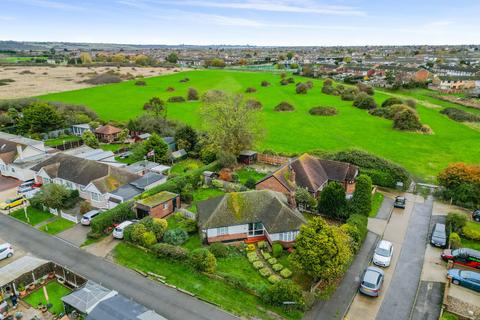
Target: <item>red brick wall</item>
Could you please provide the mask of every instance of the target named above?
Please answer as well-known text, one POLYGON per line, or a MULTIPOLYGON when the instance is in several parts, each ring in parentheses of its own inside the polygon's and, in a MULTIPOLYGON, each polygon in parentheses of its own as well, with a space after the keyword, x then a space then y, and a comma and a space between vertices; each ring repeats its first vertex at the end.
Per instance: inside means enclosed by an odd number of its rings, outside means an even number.
POLYGON ((256 190, 262 190, 266 189, 275 191, 280 192, 285 194, 289 194, 290 193, 288 189, 283 185, 274 177, 272 176, 262 181, 256 185, 256 190))
POLYGON ((155 207, 150 209, 150 214, 152 217, 159 218, 163 218, 169 215, 174 212, 173 205, 173 201, 177 201, 177 208, 181 207, 180 206, 180 199, 181 198, 177 197, 174 199, 172 199, 167 202, 166 201, 167 206, 168 207, 164 208, 164 204, 161 204, 155 207))

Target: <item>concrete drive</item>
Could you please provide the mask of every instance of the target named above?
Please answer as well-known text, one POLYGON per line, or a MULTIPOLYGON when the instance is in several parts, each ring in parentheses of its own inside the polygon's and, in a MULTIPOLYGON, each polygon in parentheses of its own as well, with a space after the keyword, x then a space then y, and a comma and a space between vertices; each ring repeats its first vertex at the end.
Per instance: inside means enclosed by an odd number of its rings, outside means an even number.
POLYGON ((170 320, 199 320, 222 319, 237 319, 237 318, 213 306, 191 297, 166 286, 158 284, 137 274, 131 270, 109 262, 74 246, 58 238, 48 235, 0 213, 0 237, 18 247, 27 248, 33 254, 41 258, 53 261, 68 268, 82 276, 97 282, 126 296, 144 305, 170 320))
POLYGON ((90 230, 90 227, 83 225, 79 223, 73 227, 61 232, 57 234, 58 237, 78 247, 79 247, 84 243, 87 238, 87 234, 90 230))
POLYGON ((115 239, 112 235, 109 235, 109 236, 96 243, 94 243, 88 246, 84 247, 86 251, 99 257, 105 258, 110 255, 112 251, 122 240, 115 239))

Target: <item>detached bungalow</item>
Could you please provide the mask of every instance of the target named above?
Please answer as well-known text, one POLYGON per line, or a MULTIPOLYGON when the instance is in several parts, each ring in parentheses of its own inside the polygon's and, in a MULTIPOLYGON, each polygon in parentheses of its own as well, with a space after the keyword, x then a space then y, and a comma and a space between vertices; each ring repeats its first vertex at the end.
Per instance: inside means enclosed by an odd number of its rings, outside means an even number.
POLYGON ((97 137, 101 142, 110 143, 116 140, 118 136, 118 135, 122 130, 109 124, 96 128, 94 132, 97 137))
POLYGON ((235 242, 239 241, 252 242, 266 240, 270 243, 279 242, 285 247, 292 247, 302 224, 307 222, 301 213, 291 207, 285 195, 281 193, 268 190, 260 191, 250 191, 226 194, 197 203, 198 219, 198 224, 207 243, 220 242, 235 242))
POLYGON ((90 202, 93 207, 100 208, 108 208, 108 193, 139 178, 139 176, 124 169, 111 166, 91 160, 84 159, 69 155, 63 154, 56 154, 56 155, 38 164, 32 168, 36 173, 35 177, 38 182, 43 184, 54 183, 62 185, 69 189, 75 189, 79 191, 80 197, 90 202))

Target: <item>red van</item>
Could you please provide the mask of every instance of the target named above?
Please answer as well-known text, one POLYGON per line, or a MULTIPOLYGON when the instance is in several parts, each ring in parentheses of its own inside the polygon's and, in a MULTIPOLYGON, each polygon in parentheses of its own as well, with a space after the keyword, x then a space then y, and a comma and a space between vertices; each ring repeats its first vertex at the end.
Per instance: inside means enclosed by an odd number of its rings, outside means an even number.
POLYGON ((472 249, 466 248, 462 248, 453 250, 448 249, 443 251, 440 257, 445 261, 453 260, 455 264, 458 264, 473 268, 480 269, 480 251, 472 249))

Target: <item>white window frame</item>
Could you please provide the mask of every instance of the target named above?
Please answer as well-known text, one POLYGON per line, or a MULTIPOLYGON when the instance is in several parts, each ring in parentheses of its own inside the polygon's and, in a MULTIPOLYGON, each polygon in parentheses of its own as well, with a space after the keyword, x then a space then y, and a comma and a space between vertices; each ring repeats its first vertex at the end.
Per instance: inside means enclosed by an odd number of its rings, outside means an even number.
POLYGON ((294 241, 296 238, 297 232, 295 231, 291 231, 289 232, 284 232, 279 234, 279 240, 282 241, 288 241, 286 242, 294 241))
POLYGON ((163 203, 163 209, 168 209, 169 205, 168 202, 164 202, 166 203, 163 203))
POLYGON ((248 236, 251 237, 256 237, 264 235, 264 228, 263 223, 259 222, 255 222, 257 223, 249 223, 248 228, 248 236), (252 224, 253 226, 252 230, 250 230, 250 227, 252 224), (261 227, 261 228, 259 227, 260 225, 261 227), (259 232, 260 230, 261 232, 261 233, 259 232))
POLYGON ((229 233, 228 226, 224 227, 220 227, 216 229, 217 233, 217 236, 228 235, 229 233))
POLYGON ((95 192, 91 192, 91 199, 94 201, 99 202, 103 200, 101 198, 101 194, 95 192))

